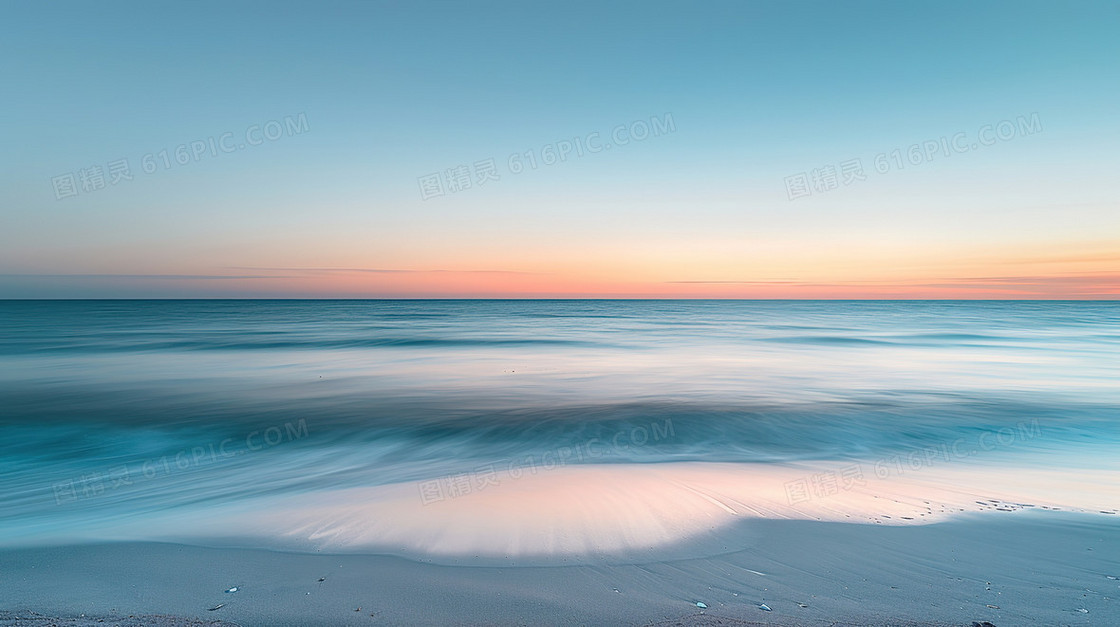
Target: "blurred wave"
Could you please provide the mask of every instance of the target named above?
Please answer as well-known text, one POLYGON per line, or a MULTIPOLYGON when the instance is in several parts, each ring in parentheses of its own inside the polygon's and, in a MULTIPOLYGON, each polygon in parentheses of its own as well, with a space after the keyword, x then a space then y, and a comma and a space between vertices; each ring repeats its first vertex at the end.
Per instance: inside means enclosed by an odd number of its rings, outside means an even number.
POLYGON ((518 460, 560 459, 560 463, 762 462, 864 459, 967 440, 1003 430, 1031 433, 999 448, 1039 458, 1120 443, 1120 304, 1106 302, 518 301, 0 301, 0 538, 142 517, 150 512, 190 511, 240 499, 420 480, 518 460))

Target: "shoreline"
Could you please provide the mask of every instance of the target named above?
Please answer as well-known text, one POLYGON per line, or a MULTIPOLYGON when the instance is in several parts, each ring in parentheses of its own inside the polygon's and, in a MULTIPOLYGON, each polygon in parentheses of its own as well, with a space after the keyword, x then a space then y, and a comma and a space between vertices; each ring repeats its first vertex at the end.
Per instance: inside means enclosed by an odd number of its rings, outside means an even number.
POLYGON ((495 472, 484 486, 481 475, 262 497, 134 517, 119 511, 97 522, 49 532, 29 518, 22 522, 23 537, 15 536, 5 546, 53 546, 115 542, 148 542, 292 552, 401 556, 415 561, 448 565, 545 566, 683 559, 722 553, 727 540, 742 547, 746 535, 734 531, 737 523, 755 520, 796 520, 905 526, 963 519, 987 512, 1018 516, 1032 512, 1116 515, 1120 510, 1103 508, 1118 489, 1116 462, 1097 462, 1094 470, 1064 468, 1056 463, 1032 467, 1019 457, 984 463, 964 462, 889 475, 869 462, 821 462, 788 464, 672 462, 656 464, 590 464, 565 466, 513 476, 495 472), (426 486, 452 486, 452 481, 471 490, 427 501, 426 486))
MULTIPOLYGON (((96 624, 96 617, 116 625, 126 617, 154 617, 140 624, 186 625, 571 624, 642 625, 803 625, 856 624, 971 625, 973 621, 1006 624, 1089 625, 1120 622, 1120 571, 1120 521, 1112 516, 1058 512, 1035 512, 1006 515, 991 512, 932 524, 895 526, 795 520, 748 520, 727 531, 724 553, 700 557, 544 566, 442 565, 388 555, 295 553, 258 549, 210 548, 178 544, 129 542, 0 550, 0 625, 96 624), (35 612, 47 622, 12 617, 35 612)), ((690 551, 686 543, 672 551, 678 555, 690 551)))

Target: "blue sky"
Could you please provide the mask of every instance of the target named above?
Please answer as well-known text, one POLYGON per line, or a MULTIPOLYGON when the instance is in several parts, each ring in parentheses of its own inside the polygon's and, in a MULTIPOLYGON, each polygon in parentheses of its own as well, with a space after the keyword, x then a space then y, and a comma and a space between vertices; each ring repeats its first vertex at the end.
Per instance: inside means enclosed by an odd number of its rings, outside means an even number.
POLYGON ((1042 274, 1048 277, 1105 277, 1080 296, 1114 292, 1120 231, 1114 170, 1120 130, 1120 6, 1115 3, 611 3, 206 3, 10 3, 4 20, 0 69, 4 90, 0 166, 0 297, 279 295, 347 296, 626 295, 828 296, 841 287, 861 296, 871 283, 908 293, 933 281, 1042 274), (507 158, 565 140, 669 114, 673 132, 514 175, 507 158), (874 172, 875 156, 962 132, 972 145, 982 126, 1037 116, 1038 128, 977 149, 874 172), (143 157, 227 133, 243 146, 247 128, 298 116, 306 121, 306 132, 142 172, 143 157), (418 177, 494 158, 502 180, 423 200, 418 177), (860 158, 867 179, 791 200, 786 177, 860 158), (59 199, 53 179, 126 158, 133 178, 59 199), (793 282, 801 292, 679 292, 680 281, 793 282), (1073 253, 1089 254, 1097 261, 1058 264, 1073 253))

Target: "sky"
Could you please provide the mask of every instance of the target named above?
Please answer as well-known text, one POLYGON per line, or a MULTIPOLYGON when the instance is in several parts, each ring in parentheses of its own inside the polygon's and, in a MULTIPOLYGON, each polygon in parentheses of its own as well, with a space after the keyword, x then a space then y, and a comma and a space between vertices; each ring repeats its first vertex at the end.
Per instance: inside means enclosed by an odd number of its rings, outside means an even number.
POLYGON ((1120 296, 1120 8, 1117 2, 399 2, 235 2, 147 3, 5 2, 0 34, 0 298, 1031 298, 1115 299, 1120 296))

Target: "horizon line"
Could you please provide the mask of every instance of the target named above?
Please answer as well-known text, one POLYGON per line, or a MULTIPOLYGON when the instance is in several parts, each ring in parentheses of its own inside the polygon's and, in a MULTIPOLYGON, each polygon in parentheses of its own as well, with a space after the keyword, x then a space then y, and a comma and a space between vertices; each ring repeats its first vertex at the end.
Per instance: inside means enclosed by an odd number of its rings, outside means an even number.
POLYGON ((442 297, 233 297, 195 297, 191 298, 171 297, 92 297, 80 298, 68 297, 16 298, 0 297, 0 302, 41 302, 45 301, 62 302, 93 301, 377 301, 685 301, 804 302, 1120 302, 1120 298, 744 298, 722 297, 455 297, 442 297))

